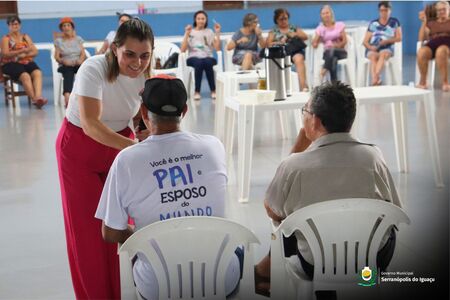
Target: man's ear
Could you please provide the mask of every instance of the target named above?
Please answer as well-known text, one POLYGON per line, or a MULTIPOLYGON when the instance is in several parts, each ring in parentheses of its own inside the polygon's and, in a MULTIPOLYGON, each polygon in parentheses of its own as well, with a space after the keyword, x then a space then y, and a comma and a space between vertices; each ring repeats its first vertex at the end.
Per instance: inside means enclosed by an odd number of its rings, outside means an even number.
POLYGON ((188 107, 186 103, 185 105, 182 112, 181 117, 183 118, 187 112, 188 111, 188 107))
POLYGON ((314 131, 322 131, 320 130, 324 127, 323 126, 321 119, 319 118, 314 114, 312 116, 312 123, 314 131))
POLYGON ((142 118, 145 121, 149 121, 148 112, 148 110, 142 102, 140 109, 142 118))

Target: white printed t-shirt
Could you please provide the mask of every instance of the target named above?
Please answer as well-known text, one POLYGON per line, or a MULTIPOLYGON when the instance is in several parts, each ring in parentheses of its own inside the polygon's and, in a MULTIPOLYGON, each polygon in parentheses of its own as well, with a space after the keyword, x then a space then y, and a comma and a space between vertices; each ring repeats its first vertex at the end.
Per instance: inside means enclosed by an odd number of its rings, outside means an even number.
POLYGON ((117 132, 122 130, 127 127, 130 121, 137 113, 139 109, 141 101, 139 93, 144 87, 145 83, 145 79, 144 75, 134 78, 119 74, 116 80, 112 83, 107 81, 107 63, 105 55, 97 55, 89 58, 83 63, 77 73, 66 113, 66 117, 69 122, 79 127, 81 127, 78 97, 83 96, 94 98, 102 102, 102 110, 101 121, 108 127, 117 132))
MULTIPOLYGON (((212 216, 223 217, 227 181, 225 155, 222 143, 216 137, 179 131, 174 133, 151 136, 139 144, 126 148, 118 154, 109 172, 95 217, 103 220, 108 227, 118 230, 123 230, 127 228, 128 216, 134 219, 137 230, 155 222, 181 216, 212 216)), ((148 299, 158 299, 158 289, 156 277, 151 267, 147 262, 143 262, 140 257, 134 265, 134 279, 141 294, 148 299)), ((233 257, 227 272, 226 280, 227 292, 231 292, 239 279, 239 263, 237 257, 233 257)))

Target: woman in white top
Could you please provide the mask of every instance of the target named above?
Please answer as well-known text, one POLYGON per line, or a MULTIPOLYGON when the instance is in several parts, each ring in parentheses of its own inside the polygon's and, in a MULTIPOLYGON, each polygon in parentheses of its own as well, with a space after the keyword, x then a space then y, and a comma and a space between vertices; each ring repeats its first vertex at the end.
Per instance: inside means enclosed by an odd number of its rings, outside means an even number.
POLYGON ((205 11, 199 10, 194 15, 193 28, 190 24, 185 27, 185 34, 181 46, 181 52, 189 51, 187 62, 187 65, 193 67, 195 70, 195 90, 194 99, 199 101, 201 97, 200 94, 201 82, 203 71, 205 72, 211 92, 211 98, 215 99, 215 85, 213 67, 217 62, 213 55, 213 47, 216 51, 220 51, 220 34, 221 26, 217 23, 214 24, 214 32, 208 28, 208 17, 205 11))
MULTIPOLYGON (((102 46, 97 52, 96 54, 104 54, 110 47, 115 38, 116 32, 115 30, 111 30, 105 38, 104 42, 102 46)), ((118 24, 119 26, 123 23, 131 19, 132 18, 129 14, 123 13, 118 14, 118 24)))
MULTIPOLYGON (((110 51, 105 55, 93 56, 86 60, 79 69, 64 120, 56 141, 56 149, 62 197, 68 255, 76 299, 120 299, 119 267, 117 253, 117 245, 109 244, 103 241, 101 231, 101 222, 93 217, 110 167, 119 151, 135 143, 134 135, 129 126, 132 120, 138 113, 141 101, 139 93, 144 87, 146 76, 149 72, 154 40, 152 31, 148 24, 138 19, 131 19, 119 27, 110 51)), ((148 135, 148 131, 138 133, 141 139, 148 135)))

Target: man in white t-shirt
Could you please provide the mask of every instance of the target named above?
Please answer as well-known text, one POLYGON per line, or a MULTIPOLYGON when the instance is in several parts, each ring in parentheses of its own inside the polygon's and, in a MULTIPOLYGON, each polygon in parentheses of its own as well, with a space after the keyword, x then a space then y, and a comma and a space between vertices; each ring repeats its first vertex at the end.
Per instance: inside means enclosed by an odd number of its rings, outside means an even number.
MULTIPOLYGON (((180 122, 187 110, 187 93, 181 80, 167 75, 160 75, 146 81, 145 88, 142 94, 143 103, 141 109, 143 120, 151 133, 147 139, 120 152, 113 163, 107 178, 95 217, 103 220, 102 233, 105 241, 122 243, 133 234, 133 229, 128 224, 128 216, 135 220, 136 231, 154 222, 182 216, 213 216, 224 217, 224 208, 227 178, 224 147, 216 137, 180 131, 180 122)), ((147 299, 158 299, 157 279, 151 266, 139 256, 134 266, 133 273, 137 288, 141 295, 147 299)), ((239 249, 229 265, 226 276, 226 293, 231 293, 237 285, 240 275, 240 257, 239 249)))

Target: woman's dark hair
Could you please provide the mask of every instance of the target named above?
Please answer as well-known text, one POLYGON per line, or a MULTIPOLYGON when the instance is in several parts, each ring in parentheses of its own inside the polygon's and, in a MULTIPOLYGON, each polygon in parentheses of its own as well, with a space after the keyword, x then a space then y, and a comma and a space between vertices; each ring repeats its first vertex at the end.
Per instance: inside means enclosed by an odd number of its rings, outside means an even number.
POLYGON ((132 16, 126 13, 117 13, 118 17, 118 21, 119 20, 123 17, 127 17, 128 19, 132 19, 132 16))
POLYGON ((9 16, 6 20, 7 25, 11 25, 9 24, 12 23, 16 21, 20 24, 21 24, 21 19, 17 16, 9 16))
POLYGON ((427 21, 429 21, 436 20, 437 16, 436 7, 436 3, 434 3, 426 5, 425 9, 425 13, 427 21))
MULTIPOLYGON (((120 25, 117 31, 114 39, 113 44, 118 48, 125 44, 127 38, 134 38, 140 41, 149 41, 153 51, 154 45, 154 36, 151 27, 144 21, 138 18, 132 18, 120 25)), ((108 64, 107 73, 107 78, 109 82, 115 81, 118 76, 120 71, 117 57, 116 56, 113 51, 108 51, 106 55, 107 60, 108 64)), ((148 70, 146 71, 146 75, 150 75, 150 64, 148 70)))
POLYGON ((243 19, 243 25, 244 27, 248 26, 254 22, 254 21, 258 19, 259 18, 255 15, 257 14, 249 13, 245 15, 243 19))
POLYGON ((205 27, 206 29, 208 26, 208 16, 206 12, 202 10, 200 10, 196 12, 193 17, 193 27, 195 28, 197 26, 196 19, 197 15, 202 14, 204 14, 206 18, 205 27))
POLYGON ((312 91, 311 98, 311 104, 310 108, 312 113, 316 115, 321 121, 328 133, 343 132, 350 132, 356 113, 356 100, 351 87, 339 81, 331 81, 323 84, 317 87, 312 91))
POLYGON ((288 20, 290 17, 290 15, 288 11, 286 10, 288 9, 283 8, 279 8, 274 11, 274 15, 273 20, 276 25, 277 23, 277 21, 280 16, 284 14, 285 14, 288 16, 288 20))
POLYGON ((382 7, 382 6, 389 9, 392 9, 392 5, 391 5, 390 1, 381 1, 380 3, 379 1, 378 8, 378 9, 382 7))

